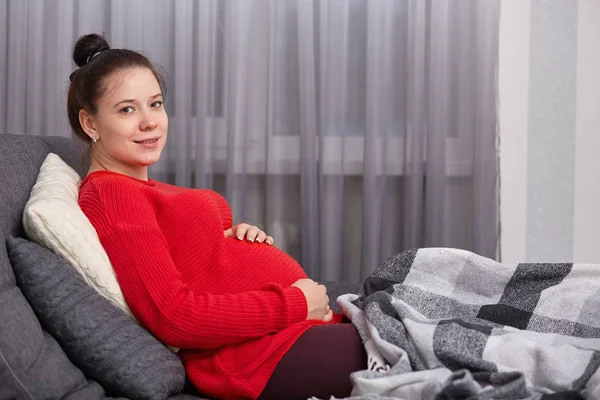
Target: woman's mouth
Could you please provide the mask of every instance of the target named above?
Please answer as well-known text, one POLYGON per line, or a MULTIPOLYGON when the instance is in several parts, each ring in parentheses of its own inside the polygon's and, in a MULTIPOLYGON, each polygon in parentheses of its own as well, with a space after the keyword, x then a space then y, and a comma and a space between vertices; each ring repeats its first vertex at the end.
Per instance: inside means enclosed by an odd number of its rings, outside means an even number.
POLYGON ((154 137, 156 138, 151 138, 143 140, 136 141, 134 140, 135 143, 139 144, 144 148, 151 148, 155 147, 159 139, 158 137, 154 137))
POLYGON ((157 141, 159 139, 157 138, 150 138, 152 139, 147 139, 139 141, 133 141, 136 143, 140 144, 153 143, 157 141))

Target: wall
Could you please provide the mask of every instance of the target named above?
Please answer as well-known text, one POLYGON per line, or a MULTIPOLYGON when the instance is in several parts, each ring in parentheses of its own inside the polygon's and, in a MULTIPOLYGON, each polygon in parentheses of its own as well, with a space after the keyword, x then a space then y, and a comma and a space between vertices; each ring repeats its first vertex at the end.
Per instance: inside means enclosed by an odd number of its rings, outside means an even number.
POLYGON ((600 20, 600 2, 592 0, 573 1, 569 0, 541 1, 504 0, 502 4, 499 69, 501 197, 501 261, 510 262, 570 261, 592 263, 600 263, 600 144, 600 28, 595 22, 600 20))

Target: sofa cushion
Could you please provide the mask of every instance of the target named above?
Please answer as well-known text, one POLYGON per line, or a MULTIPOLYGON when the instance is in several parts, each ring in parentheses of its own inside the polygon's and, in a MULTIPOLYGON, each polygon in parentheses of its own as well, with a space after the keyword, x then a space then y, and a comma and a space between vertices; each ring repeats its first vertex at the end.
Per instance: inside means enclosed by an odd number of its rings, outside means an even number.
POLYGON ((0 399, 37 399, 56 398, 73 400, 84 399, 104 399, 104 390, 98 383, 87 380, 81 370, 74 366, 53 337, 45 331, 15 281, 12 271, 0 270, 0 399))
POLYGON ((361 284, 357 283, 346 282, 330 281, 319 281, 319 283, 324 285, 327 289, 327 293, 329 298, 329 304, 334 313, 341 313, 341 309, 337 303, 337 298, 341 295, 349 293, 359 293, 361 288, 361 284))
POLYGON ((149 333, 84 282, 79 274, 61 258, 46 248, 22 238, 8 238, 9 255, 18 284, 44 327, 53 335, 69 357, 87 376, 99 382, 111 395, 121 395, 132 398, 163 399, 182 390, 185 382, 185 372, 181 360, 149 333))
POLYGON ((23 213, 23 224, 28 237, 48 248, 68 261, 70 265, 78 271, 86 282, 128 315, 134 318, 125 301, 111 264, 94 228, 78 205, 78 199, 80 176, 56 154, 49 153, 41 166, 37 179, 23 213))

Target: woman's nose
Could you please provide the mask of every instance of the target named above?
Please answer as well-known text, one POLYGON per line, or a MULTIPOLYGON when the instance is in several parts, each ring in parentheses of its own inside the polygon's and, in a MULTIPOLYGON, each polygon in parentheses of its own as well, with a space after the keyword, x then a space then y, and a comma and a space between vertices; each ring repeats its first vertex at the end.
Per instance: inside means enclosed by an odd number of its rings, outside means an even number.
POLYGON ((156 128, 157 124, 156 120, 149 113, 144 115, 140 123, 140 130, 151 130, 155 128, 156 128))

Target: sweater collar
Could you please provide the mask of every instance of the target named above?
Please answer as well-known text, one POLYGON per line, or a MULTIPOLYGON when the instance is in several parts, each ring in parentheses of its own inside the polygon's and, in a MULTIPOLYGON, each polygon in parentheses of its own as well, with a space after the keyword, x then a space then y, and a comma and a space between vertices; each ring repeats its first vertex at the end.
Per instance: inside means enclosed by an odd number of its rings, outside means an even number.
POLYGON ((95 171, 88 174, 82 181, 86 181, 90 176, 111 176, 109 175, 124 177, 134 181, 148 186, 152 186, 152 187, 156 185, 156 181, 153 180, 149 178, 148 180, 143 180, 132 177, 128 175, 112 171, 105 170, 101 170, 99 171, 95 171))

